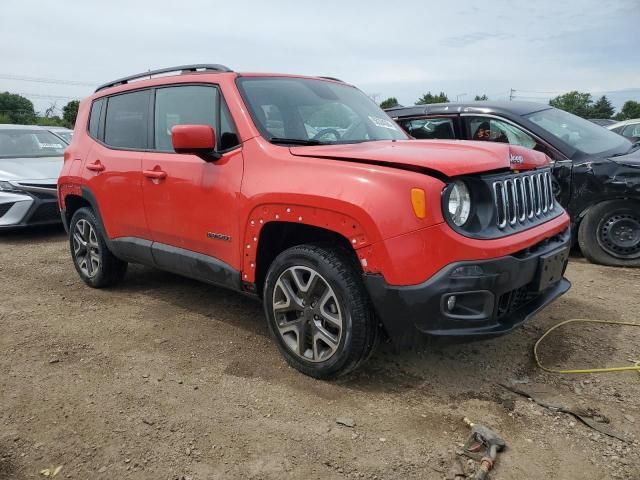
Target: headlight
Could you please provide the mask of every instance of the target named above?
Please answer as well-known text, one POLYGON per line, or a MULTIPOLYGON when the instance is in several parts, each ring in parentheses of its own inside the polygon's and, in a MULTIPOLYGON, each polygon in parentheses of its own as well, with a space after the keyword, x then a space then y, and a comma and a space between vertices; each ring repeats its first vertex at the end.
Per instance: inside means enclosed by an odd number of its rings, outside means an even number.
POLYGON ((0 181, 0 191, 14 192, 21 191, 15 187, 10 183, 7 181, 0 181))
POLYGON ((448 206, 448 212, 453 222, 460 227, 465 224, 469 218, 471 210, 471 202, 469 189, 463 181, 458 180, 454 182, 449 195, 448 206))

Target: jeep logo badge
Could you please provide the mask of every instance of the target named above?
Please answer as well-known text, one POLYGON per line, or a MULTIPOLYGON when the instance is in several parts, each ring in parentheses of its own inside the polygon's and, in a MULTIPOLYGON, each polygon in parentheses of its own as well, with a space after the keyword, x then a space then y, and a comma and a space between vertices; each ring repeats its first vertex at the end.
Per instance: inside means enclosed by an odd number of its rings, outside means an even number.
POLYGON ((510 163, 513 165, 523 164, 524 163, 524 159, 522 155, 517 155, 511 154, 510 157, 510 163))

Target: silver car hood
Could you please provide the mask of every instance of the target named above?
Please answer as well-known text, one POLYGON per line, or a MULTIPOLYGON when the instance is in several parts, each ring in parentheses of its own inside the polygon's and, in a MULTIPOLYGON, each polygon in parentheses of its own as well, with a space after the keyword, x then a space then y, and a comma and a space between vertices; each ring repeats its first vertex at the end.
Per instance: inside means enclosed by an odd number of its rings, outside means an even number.
POLYGON ((16 158, 0 158, 0 181, 16 181, 53 179, 57 180, 63 165, 63 156, 57 156, 55 157, 38 157, 16 158))

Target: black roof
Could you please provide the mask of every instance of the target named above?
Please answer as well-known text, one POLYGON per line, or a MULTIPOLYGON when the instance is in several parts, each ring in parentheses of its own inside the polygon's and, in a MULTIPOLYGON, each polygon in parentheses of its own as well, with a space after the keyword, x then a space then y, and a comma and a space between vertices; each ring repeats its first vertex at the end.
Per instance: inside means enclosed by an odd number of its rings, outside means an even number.
POLYGON ((440 103, 402 107, 395 107, 384 110, 392 117, 400 117, 417 116, 429 114, 440 114, 470 112, 489 113, 493 112, 508 113, 519 115, 524 115, 551 108, 549 105, 541 103, 520 101, 473 101, 469 102, 440 103))

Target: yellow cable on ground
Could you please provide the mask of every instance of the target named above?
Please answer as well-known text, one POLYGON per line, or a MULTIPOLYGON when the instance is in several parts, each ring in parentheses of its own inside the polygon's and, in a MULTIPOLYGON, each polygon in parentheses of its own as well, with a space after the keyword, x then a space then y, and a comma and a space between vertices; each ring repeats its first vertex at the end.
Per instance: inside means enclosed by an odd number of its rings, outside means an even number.
POLYGON ((541 364, 537 350, 538 346, 547 335, 556 329, 564 325, 575 322, 606 324, 640 327, 640 324, 629 322, 610 321, 587 319, 571 319, 562 322, 552 327, 543 334, 537 341, 534 346, 534 354, 535 360, 539 368, 550 373, 571 374, 599 373, 629 371, 638 371, 640 374, 640 361, 634 362, 636 363, 632 366, 585 369, 576 369, 564 370, 548 368, 541 364))

